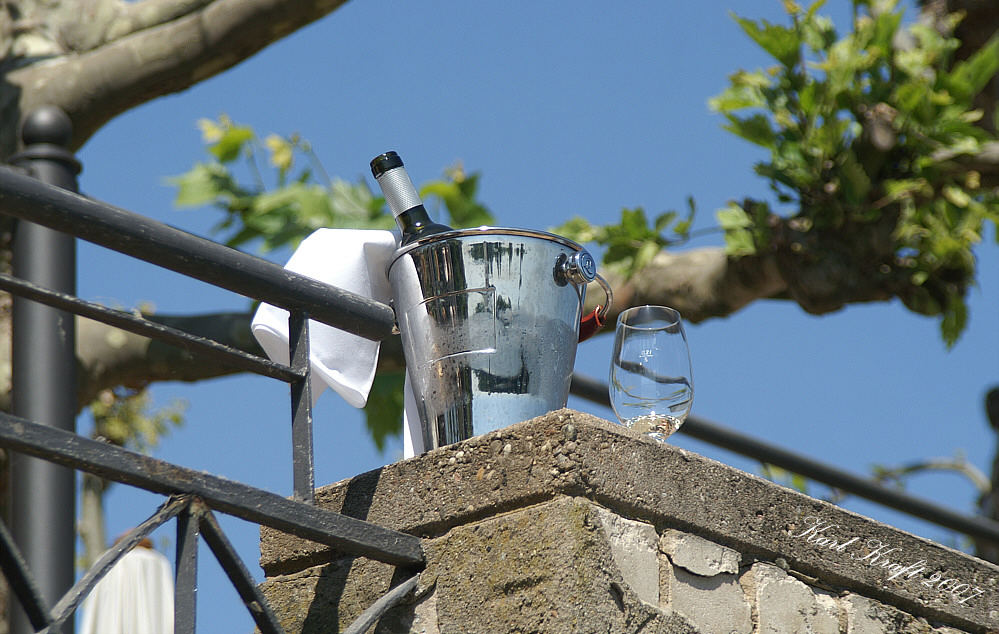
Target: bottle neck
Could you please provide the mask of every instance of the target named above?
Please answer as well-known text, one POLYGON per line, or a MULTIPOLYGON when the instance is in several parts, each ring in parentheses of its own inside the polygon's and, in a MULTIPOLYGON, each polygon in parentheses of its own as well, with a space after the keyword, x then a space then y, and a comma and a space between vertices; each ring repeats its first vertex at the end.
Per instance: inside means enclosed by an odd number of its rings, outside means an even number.
POLYGON ((397 218, 415 208, 424 209, 423 213, 427 214, 416 189, 404 168, 400 167, 385 172, 377 178, 379 184, 386 198, 387 203, 394 216, 397 218))
POLYGON ((407 244, 423 236, 448 231, 449 227, 433 222, 422 203, 420 196, 403 166, 402 161, 395 152, 388 152, 377 157, 371 161, 372 173, 383 192, 387 203, 402 233, 401 244, 407 244))
POLYGON ((425 207, 420 204, 394 215, 402 228, 411 227, 418 229, 428 225, 433 224, 425 207))

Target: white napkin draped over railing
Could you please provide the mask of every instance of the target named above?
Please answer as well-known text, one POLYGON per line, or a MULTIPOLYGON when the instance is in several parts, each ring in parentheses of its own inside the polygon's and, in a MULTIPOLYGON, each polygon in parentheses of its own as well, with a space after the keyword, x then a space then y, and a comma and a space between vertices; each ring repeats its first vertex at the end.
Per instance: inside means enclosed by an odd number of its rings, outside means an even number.
MULTIPOLYGON (((393 232, 379 230, 319 229, 305 239, 287 262, 285 268, 327 284, 388 304, 392 295, 386 272, 397 247, 397 237, 393 232)), ((380 344, 337 328, 309 320, 310 361, 312 376, 311 388, 314 403, 327 387, 332 388, 350 405, 357 408, 364 407, 374 378, 380 344)), ((252 333, 270 359, 283 364, 289 364, 288 311, 262 303, 251 322, 252 333)), ((421 431, 407 374, 406 381, 406 415, 404 423, 404 458, 423 452, 421 431)))

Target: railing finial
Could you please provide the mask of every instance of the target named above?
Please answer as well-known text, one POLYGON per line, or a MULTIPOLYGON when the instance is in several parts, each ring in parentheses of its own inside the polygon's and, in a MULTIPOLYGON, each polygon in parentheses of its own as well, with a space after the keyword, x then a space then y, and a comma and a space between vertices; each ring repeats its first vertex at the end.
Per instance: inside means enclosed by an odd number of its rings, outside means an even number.
POLYGON ((28 169, 31 174, 42 181, 75 192, 78 188, 76 176, 81 172, 81 165, 69 148, 73 132, 71 119, 60 107, 49 105, 44 105, 27 114, 21 126, 21 137, 23 144, 23 150, 10 158, 12 164, 28 169))
POLYGON ((25 147, 38 144, 46 144, 67 148, 72 140, 72 123, 68 115, 61 108, 51 105, 46 105, 35 109, 26 116, 21 127, 21 138, 25 147))

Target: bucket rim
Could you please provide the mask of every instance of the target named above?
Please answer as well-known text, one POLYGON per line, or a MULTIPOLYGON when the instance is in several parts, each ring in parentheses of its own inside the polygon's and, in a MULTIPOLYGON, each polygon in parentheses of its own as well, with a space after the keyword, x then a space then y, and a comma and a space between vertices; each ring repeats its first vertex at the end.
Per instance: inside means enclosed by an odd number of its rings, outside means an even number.
POLYGON ((583 246, 565 237, 545 231, 517 228, 485 226, 459 229, 429 235, 397 249, 393 257, 393 262, 404 255, 418 248, 442 241, 470 237, 484 237, 493 235, 500 236, 515 236, 539 239, 558 243, 576 251, 586 251, 583 246))

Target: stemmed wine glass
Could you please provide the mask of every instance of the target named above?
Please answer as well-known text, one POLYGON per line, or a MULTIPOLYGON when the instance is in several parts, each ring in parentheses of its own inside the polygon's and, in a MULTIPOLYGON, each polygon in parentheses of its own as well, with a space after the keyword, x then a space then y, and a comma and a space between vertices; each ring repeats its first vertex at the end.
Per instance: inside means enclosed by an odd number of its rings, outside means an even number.
POLYGON ((693 397, 692 372, 688 345, 679 312, 666 306, 641 306, 626 309, 618 316, 609 380, 609 395, 614 412, 623 425, 640 432, 662 443, 681 426, 690 411, 693 397))

